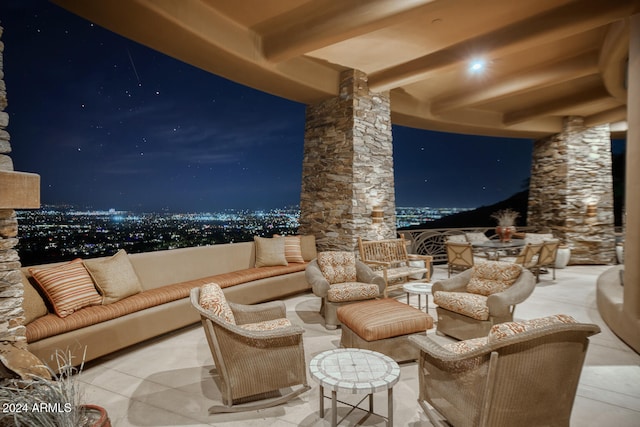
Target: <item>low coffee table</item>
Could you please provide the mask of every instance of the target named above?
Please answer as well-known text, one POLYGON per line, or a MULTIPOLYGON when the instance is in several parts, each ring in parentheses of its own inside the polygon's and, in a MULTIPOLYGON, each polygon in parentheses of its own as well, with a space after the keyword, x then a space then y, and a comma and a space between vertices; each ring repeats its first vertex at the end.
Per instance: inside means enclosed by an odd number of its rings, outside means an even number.
POLYGON ((404 285, 403 284, 403 289, 407 294, 407 304, 409 304, 409 300, 410 294, 418 294, 418 309, 421 309, 421 295, 425 295, 425 310, 428 314, 428 296, 431 292, 432 288, 432 283, 409 283, 404 285))
MULTIPOLYGON (((331 389, 332 410, 331 426, 337 426, 337 392, 341 391, 353 394, 367 393, 369 398, 369 413, 373 413, 373 392, 388 390, 388 409, 387 426, 393 426, 393 399, 392 388, 398 382, 400 374, 400 367, 393 359, 380 353, 368 350, 348 348, 343 348, 321 352, 310 361, 310 369, 311 378, 320 384, 319 391, 320 405, 319 409, 320 417, 324 418, 324 397, 324 387, 331 389)), ((363 402, 366 396, 356 405, 347 405, 360 409, 358 405, 363 402)))

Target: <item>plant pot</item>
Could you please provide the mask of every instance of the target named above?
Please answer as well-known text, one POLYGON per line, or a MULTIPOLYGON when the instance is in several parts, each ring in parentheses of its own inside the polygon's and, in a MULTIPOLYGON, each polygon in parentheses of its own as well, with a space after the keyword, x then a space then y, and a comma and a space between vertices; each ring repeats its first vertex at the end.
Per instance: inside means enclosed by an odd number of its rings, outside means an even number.
POLYGON ((563 245, 558 247, 555 262, 555 268, 562 269, 567 266, 570 259, 571 253, 569 246, 563 245))
POLYGON ((497 226, 495 230, 497 235, 499 236, 500 242, 511 242, 511 238, 513 234, 516 231, 514 226, 497 226))
POLYGON ((90 404, 86 404, 81 406, 86 412, 88 420, 86 427, 112 427, 106 409, 100 406, 90 404))
POLYGON ((624 246, 622 243, 618 243, 616 246, 616 254, 617 262, 620 264, 624 264, 624 246))

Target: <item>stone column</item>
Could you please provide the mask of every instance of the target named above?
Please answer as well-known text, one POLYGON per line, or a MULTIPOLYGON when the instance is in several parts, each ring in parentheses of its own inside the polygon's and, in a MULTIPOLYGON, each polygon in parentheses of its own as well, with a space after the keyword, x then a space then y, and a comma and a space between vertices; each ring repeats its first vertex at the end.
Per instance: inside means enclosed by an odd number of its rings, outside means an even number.
MULTIPOLYGON (((13 343, 22 348, 26 348, 25 328, 22 324, 24 320, 24 312, 22 308, 22 302, 23 288, 21 278, 19 256, 14 248, 18 242, 17 236, 18 226, 15 211, 11 209, 0 209, 0 341, 13 343)), ((3 54, 4 46, 0 40, 0 171, 13 171, 12 159, 8 155, 11 151, 9 132, 5 131, 9 120, 8 114, 4 111, 7 105, 6 89, 4 80, 3 63, 3 54)), ((0 26, 0 38, 3 31, 0 26)))
POLYGON ((609 125, 603 125, 591 128, 586 128, 582 117, 567 117, 564 121, 563 132, 535 142, 534 145, 528 209, 528 225, 537 227, 550 229, 571 248, 570 264, 610 264, 615 258, 615 241, 614 226, 611 147, 609 125))
POLYGON ((358 235, 369 240, 396 237, 392 134, 389 93, 370 93, 365 73, 355 70, 347 70, 340 75, 340 92, 338 96, 307 107, 306 116, 302 187, 301 194, 300 233, 316 235, 318 250, 355 250, 358 235), (373 223, 372 214, 374 207, 384 210, 384 220, 380 223, 373 223))

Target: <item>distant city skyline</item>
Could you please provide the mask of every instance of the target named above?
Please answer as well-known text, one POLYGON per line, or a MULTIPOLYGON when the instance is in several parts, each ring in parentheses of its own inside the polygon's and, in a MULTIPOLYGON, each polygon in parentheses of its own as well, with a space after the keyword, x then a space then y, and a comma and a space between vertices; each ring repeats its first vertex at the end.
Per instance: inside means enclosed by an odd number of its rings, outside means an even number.
MULTIPOLYGON (((299 204, 300 196, 306 106, 242 86, 178 61, 112 33, 43 0, 5 0, 0 3, 0 25, 4 26, 4 79, 6 83, 13 162, 16 170, 40 174, 42 203, 69 203, 103 209, 114 208, 137 211, 209 211, 230 208, 266 209, 299 204)), ((451 206, 469 208, 492 204, 519 192, 530 175, 532 140, 457 135, 393 126, 396 206, 451 206)))

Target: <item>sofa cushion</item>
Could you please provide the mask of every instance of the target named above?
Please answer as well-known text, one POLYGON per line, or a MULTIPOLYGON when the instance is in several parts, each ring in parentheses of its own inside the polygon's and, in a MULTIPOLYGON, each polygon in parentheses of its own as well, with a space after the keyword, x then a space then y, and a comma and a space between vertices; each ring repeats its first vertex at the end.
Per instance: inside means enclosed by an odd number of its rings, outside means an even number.
POLYGON ((210 283, 201 287, 199 304, 205 309, 211 312, 216 316, 231 324, 235 324, 235 318, 222 290, 218 284, 214 283, 210 283))
POLYGON ((84 260, 84 264, 95 283, 99 291, 103 298, 102 304, 110 304, 137 293, 142 292, 142 287, 125 250, 121 249, 116 254, 109 258, 91 259, 84 260))
POLYGON ((128 297, 114 303, 106 305, 101 304, 87 307, 76 311, 68 316, 61 318, 54 314, 49 314, 35 320, 26 326, 26 336, 29 343, 51 336, 93 325, 102 322, 110 320, 149 308, 189 297, 190 290, 193 286, 189 283, 178 283, 148 290, 128 297))
POLYGON ((350 282, 356 282, 356 268, 355 255, 353 252, 343 251, 328 251, 319 253, 317 259, 318 266, 325 279, 332 285, 337 283, 350 282))
POLYGON ((266 238, 255 236, 254 239, 256 256, 255 267, 259 267, 283 265, 288 265, 285 253, 285 238, 281 236, 280 237, 266 238))
POLYGON ((302 255, 301 242, 300 236, 285 236, 285 257, 288 263, 304 263, 305 261, 302 255))
POLYGON ((375 284, 356 282, 345 282, 332 285, 330 287, 327 294, 328 301, 335 302, 358 301, 360 300, 371 299, 379 296, 379 287, 375 284))
POLYGON ((221 288, 225 288, 252 281, 274 277, 286 274, 304 271, 306 267, 307 263, 294 263, 284 266, 274 266, 253 268, 215 275, 184 282, 186 284, 190 285, 191 288, 195 287, 199 287, 211 282, 217 283, 221 288))
POLYGON ((38 318, 48 314, 48 310, 43 299, 39 293, 32 285, 26 277, 22 274, 22 281, 24 293, 23 294, 23 307, 25 320, 23 324, 28 324, 38 318))
POLYGON ((488 320, 489 316, 489 312, 487 304, 487 296, 463 292, 448 292, 438 291, 434 293, 434 303, 440 307, 478 320, 488 320))
POLYGON ((468 284, 466 288, 468 292, 486 296, 503 291, 510 287, 517 280, 520 275, 522 270, 519 265, 511 263, 495 261, 489 261, 487 262, 479 262, 474 267, 468 284))
POLYGON ((497 324, 492 326, 488 335, 488 342, 491 343, 495 342, 529 331, 556 324, 577 323, 575 319, 569 315, 559 314, 555 315, 518 322, 508 322, 497 324))
POLYGON ((101 304, 102 298, 97 291, 91 277, 87 271, 81 259, 78 258, 68 263, 53 267, 43 268, 29 268, 30 273, 47 296, 55 311, 58 316, 63 317, 67 316, 77 310, 87 306, 101 304))
POLYGON ((317 257, 316 241, 314 235, 300 235, 301 246, 301 250, 302 256, 305 262, 309 262, 317 257))

